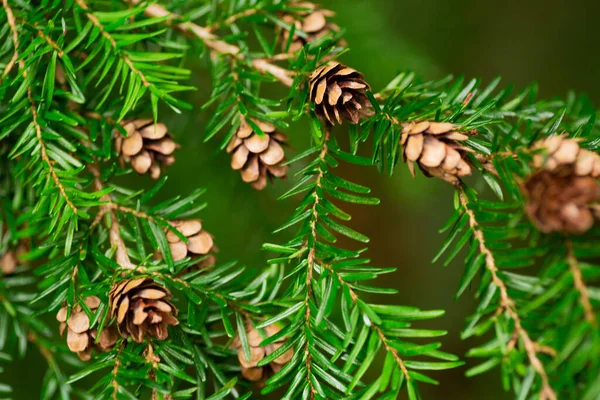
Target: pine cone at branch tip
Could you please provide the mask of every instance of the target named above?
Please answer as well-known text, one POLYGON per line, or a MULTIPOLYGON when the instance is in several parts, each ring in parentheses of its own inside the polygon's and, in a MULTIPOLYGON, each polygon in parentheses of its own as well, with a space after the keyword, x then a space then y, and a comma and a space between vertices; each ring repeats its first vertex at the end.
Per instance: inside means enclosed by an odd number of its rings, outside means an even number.
POLYGON ((287 143, 288 137, 276 129, 274 125, 254 119, 251 120, 263 131, 264 135, 262 136, 255 132, 251 126, 242 118, 241 126, 231 140, 227 148, 227 152, 232 154, 231 167, 235 170, 240 170, 241 176, 243 181, 251 184, 254 189, 261 190, 265 188, 268 180, 271 181, 275 178, 285 179, 288 171, 288 166, 282 165, 285 161, 285 152, 283 146, 287 143))
POLYGON ((560 135, 541 140, 534 144, 533 149, 538 151, 534 156, 532 165, 537 171, 528 178, 522 187, 527 199, 525 210, 531 221, 544 233, 556 232, 574 234, 583 234, 593 227, 596 218, 600 218, 600 184, 598 180, 600 176, 600 155, 591 151, 581 148, 577 139, 569 139, 567 135, 560 135))
POLYGON ((541 151, 534 155, 533 166, 538 169, 544 169, 551 171, 558 169, 565 166, 570 166, 574 168, 574 173, 578 176, 589 176, 593 178, 600 178, 600 155, 591 151, 581 148, 577 139, 570 139, 565 135, 555 136, 536 142, 532 149, 541 151))
MULTIPOLYGON (((305 33, 307 37, 302 37, 296 34, 293 35, 288 51, 294 53, 300 50, 308 43, 314 42, 332 32, 338 33, 340 30, 339 26, 327 20, 335 16, 335 12, 324 9, 319 5, 308 2, 292 2, 288 4, 288 7, 299 9, 287 12, 282 16, 282 20, 289 25, 295 25, 296 31, 301 31, 305 33)), ((282 29, 282 50, 285 51, 289 40, 290 32, 288 29, 282 29)), ((341 39, 339 46, 345 46, 346 42, 341 39)))
POLYGON ((158 179, 166 166, 172 165, 175 161, 174 152, 179 146, 168 132, 167 126, 162 123, 154 124, 153 119, 137 119, 123 122, 122 125, 127 133, 127 137, 123 137, 120 133, 116 133, 115 142, 116 150, 120 157, 122 163, 126 162, 130 164, 137 173, 142 174, 148 173, 152 179, 158 179))
POLYGON ((178 325, 177 310, 170 301, 172 297, 168 289, 158 284, 150 278, 139 278, 120 281, 111 288, 109 295, 109 301, 111 316, 116 318, 119 334, 125 338, 131 337, 135 342, 142 343, 147 336, 162 340, 168 338, 168 325, 178 325))
POLYGON ((543 170, 532 175, 523 186, 527 200, 525 210, 531 221, 544 233, 556 232, 574 234, 582 234, 591 229, 595 221, 594 217, 600 217, 598 206, 593 204, 600 202, 600 185, 597 179, 590 176, 579 176, 573 173, 572 168, 564 167, 559 170, 543 170))
POLYGON ((238 357, 241 367, 242 376, 249 381, 259 382, 264 382, 271 376, 278 372, 284 365, 290 361, 293 356, 294 352, 293 348, 288 350, 280 356, 267 365, 261 367, 257 364, 264 358, 281 347, 285 342, 285 337, 272 344, 262 347, 259 345, 263 340, 274 335, 282 329, 276 324, 272 324, 264 328, 264 338, 259 331, 248 323, 247 329, 248 339, 250 347, 250 359, 248 360, 244 353, 239 336, 234 339, 232 346, 238 350, 238 357))
POLYGON ((332 125, 341 124, 346 121, 352 124, 357 124, 363 119, 373 115, 373 109, 366 92, 370 87, 361 73, 340 63, 330 62, 314 71, 310 79, 310 99, 315 105, 315 110, 318 116, 332 125))
MULTIPOLYGON (((93 347, 99 352, 110 351, 114 345, 117 338, 116 333, 113 327, 109 326, 104 327, 98 338, 96 328, 90 330, 90 319, 80 305, 78 305, 72 309, 69 317, 67 320, 67 306, 65 305, 57 313, 56 318, 60 323, 60 333, 62 336, 67 329, 67 344, 70 350, 76 353, 82 361, 90 360, 93 347)), ((95 296, 90 296, 85 298, 84 302, 92 312, 96 312, 101 303, 100 299, 95 296)))
POLYGON ((216 259, 214 254, 217 250, 213 240, 213 236, 203 229, 201 220, 197 219, 192 220, 170 221, 170 224, 189 240, 187 243, 180 239, 175 233, 170 230, 166 229, 166 236, 171 251, 172 257, 174 261, 179 261, 187 257, 194 258, 201 256, 207 256, 194 266, 200 269, 212 266, 215 264, 216 259))
POLYGON ((404 123, 400 141, 403 148, 403 158, 409 168, 411 175, 415 176, 414 162, 416 162, 421 170, 426 176, 440 178, 451 184, 458 184, 461 177, 472 175, 472 167, 465 158, 466 154, 473 151, 460 143, 468 140, 468 135, 457 131, 458 127, 451 123, 444 123, 423 121, 404 123))

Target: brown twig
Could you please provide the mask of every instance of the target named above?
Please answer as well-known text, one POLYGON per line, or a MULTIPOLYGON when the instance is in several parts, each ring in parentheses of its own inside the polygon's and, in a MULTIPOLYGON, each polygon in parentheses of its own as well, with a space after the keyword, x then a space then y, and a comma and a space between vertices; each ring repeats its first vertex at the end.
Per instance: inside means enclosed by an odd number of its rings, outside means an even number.
MULTIPOLYGON (((109 239, 112 247, 116 249, 115 257, 117 262, 121 267, 132 270, 138 269, 138 266, 132 263, 127 252, 127 248, 120 234, 120 227, 110 195, 106 194, 100 199, 106 203, 102 205, 99 214, 102 214, 98 220, 98 215, 94 222, 98 221, 98 223, 105 214, 110 213, 111 220, 110 225, 109 239)), ((100 179, 100 174, 98 169, 94 164, 89 164, 88 167, 94 177, 94 184, 97 191, 101 191, 104 187, 100 179)))
MULTIPOLYGON (((371 327, 376 333, 379 337, 384 346, 385 350, 390 354, 391 354, 399 368, 400 368, 406 380, 408 381, 413 378, 411 378, 407 369, 402 359, 399 355, 396 349, 389 345, 388 339, 382 329, 371 321, 372 322, 371 327)), ((351 299, 355 304, 360 298, 352 288, 349 283, 345 281, 341 275, 336 271, 335 271, 331 265, 325 265, 325 267, 335 275, 342 286, 344 286, 348 288, 351 299)))
POLYGON ((586 320, 594 327, 597 325, 597 319, 590 301, 588 289, 583 279, 581 270, 577 259, 575 256, 572 244, 569 239, 565 239, 565 243, 567 250, 567 260, 573 279, 575 288, 578 290, 580 303, 584 311, 586 320))
POLYGON ((125 339, 121 343, 117 353, 115 357, 115 361, 112 373, 113 378, 112 379, 113 392, 112 396, 113 400, 118 400, 118 393, 119 385, 117 380, 118 372, 120 368, 121 364, 121 360, 119 358, 125 347, 127 342, 125 339))
MULTIPOLYGON (((221 54, 230 55, 239 59, 245 59, 239 47, 228 43, 220 39, 212 33, 210 29, 190 22, 181 22, 179 23, 174 23, 174 27, 186 33, 190 33, 204 42, 207 47, 216 52, 221 54)), ((293 80, 294 72, 271 63, 264 59, 254 59, 251 64, 262 73, 267 73, 272 75, 282 83, 288 87, 293 84, 293 80)), ((154 3, 147 6, 144 12, 148 17, 169 17, 168 22, 171 23, 179 17, 172 13, 159 4, 154 3)), ((143 0, 128 0, 133 4, 139 4, 143 0)), ((78 3, 84 0, 77 0, 78 3)))
MULTIPOLYGON (((8 75, 14 66, 19 56, 18 49, 19 46, 18 31, 16 27, 16 19, 8 3, 8 0, 2 0, 3 6, 7 15, 7 21, 11 30, 12 40, 14 48, 13 56, 5 68, 2 75, 2 80, 7 75, 8 75)), ((24 62, 21 59, 20 64, 21 68, 24 66, 24 62)))
POLYGON ((259 11, 259 8, 251 8, 253 9, 248 9, 233 15, 232 15, 223 21, 217 22, 211 25, 206 28, 208 31, 212 32, 222 26, 230 25, 242 18, 254 15, 259 11))
POLYGON ((469 224, 473 233, 479 244, 479 252, 485 256, 485 264, 492 277, 492 283, 500 290, 500 306, 499 310, 503 310, 513 322, 516 335, 521 339, 530 363, 542 380, 542 388, 539 396, 540 400, 557 400, 556 395, 549 382, 548 376, 542 363, 536 355, 540 352, 540 347, 530 337, 528 333, 523 327, 519 316, 515 308, 514 301, 509 297, 507 287, 504 282, 499 276, 494 255, 491 250, 487 247, 484 235, 475 216, 474 212, 469 206, 469 201, 464 191, 460 189, 459 196, 460 202, 469 219, 469 224))
MULTIPOLYGON (((319 196, 315 191, 315 196, 312 209, 312 219, 310 223, 311 237, 313 245, 309 250, 307 258, 307 273, 306 282, 307 290, 305 300, 305 329, 308 330, 310 326, 310 314, 311 316, 309 301, 312 296, 312 282, 314 270, 317 263, 316 250, 314 243, 317 241, 317 233, 316 228, 318 220, 318 206, 320 202, 319 196)), ((305 348, 306 361, 307 365, 307 374, 309 378, 309 382, 311 391, 311 399, 315 398, 316 390, 310 380, 311 372, 312 357, 309 351, 309 342, 307 341, 305 348)), ((330 136, 330 129, 328 128, 323 139, 323 143, 319 158, 323 162, 328 152, 328 147, 327 143, 330 136)), ((324 170, 320 168, 315 181, 315 186, 319 187, 324 176, 324 170)), ((309 247, 309 238, 304 245, 309 247)))

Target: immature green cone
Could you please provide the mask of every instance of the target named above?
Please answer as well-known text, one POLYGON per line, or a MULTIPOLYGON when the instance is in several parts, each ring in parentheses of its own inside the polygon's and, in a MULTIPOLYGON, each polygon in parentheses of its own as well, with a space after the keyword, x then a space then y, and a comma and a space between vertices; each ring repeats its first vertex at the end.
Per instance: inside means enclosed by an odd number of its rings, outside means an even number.
POLYGON ((318 116, 332 125, 341 124, 346 121, 352 124, 357 124, 364 118, 373 114, 372 106, 366 93, 370 87, 364 79, 362 74, 337 62, 332 62, 317 69, 310 78, 310 99, 315 105, 315 110, 318 116))
POLYGON ((148 174, 153 179, 158 179, 163 169, 175 162, 174 152, 179 146, 174 142, 165 125, 161 123, 154 124, 153 119, 137 119, 124 122, 123 127, 127 132, 128 136, 124 137, 118 134, 115 139, 116 149, 120 157, 122 162, 130 163, 134 170, 140 174, 148 174))
POLYGON ((131 337, 134 341, 139 343, 143 342, 146 336, 150 336, 162 341, 168 337, 168 325, 178 325, 177 310, 170 301, 172 297, 169 291, 149 278, 139 278, 130 280, 125 280, 114 285, 109 294, 111 316, 116 318, 120 335, 125 338, 131 337))
POLYGON ((287 141, 287 136, 279 131, 272 124, 253 119, 252 121, 263 131, 264 135, 260 135, 254 131, 252 127, 243 119, 238 130, 230 142, 227 148, 227 152, 232 154, 231 168, 240 171, 243 182, 251 183, 252 187, 258 190, 264 189, 267 185, 267 181, 271 181, 275 178, 285 178, 289 167, 282 165, 285 161, 285 153, 283 147, 287 141))
MULTIPOLYGON (((60 333, 62 336, 67 329, 67 344, 70 350, 76 353, 82 361, 90 360, 93 347, 100 352, 105 352, 110 350, 115 344, 117 337, 113 327, 109 326, 104 328, 101 332, 97 343, 95 343, 97 336, 97 328, 90 329, 90 319, 80 305, 72 309, 69 317, 67 320, 67 306, 63 306, 57 313, 56 318, 60 323, 60 333)), ((99 298, 95 296, 88 296, 84 301, 87 306, 92 312, 96 312, 101 302, 99 298)))
POLYGON ((250 359, 248 360, 244 353, 239 336, 235 338, 232 344, 238 351, 238 357, 241 367, 242 376, 247 380, 256 382, 259 381, 263 382, 271 376, 279 371, 284 365, 290 361, 295 351, 291 348, 267 365, 261 367, 257 364, 264 358, 281 347, 285 343, 285 339, 281 339, 264 347, 260 347, 260 343, 266 338, 274 335, 282 329, 278 325, 273 324, 264 328, 265 336, 264 338, 259 331, 251 326, 247 326, 247 332, 250 349, 250 359))
MULTIPOLYGON (((335 12, 324 9, 319 5, 309 2, 291 2, 287 4, 287 7, 297 9, 289 12, 282 16, 282 20, 290 25, 295 25, 296 31, 304 32, 306 37, 302 37, 297 34, 293 35, 288 51, 294 53, 300 50, 305 44, 313 42, 332 32, 339 32, 340 28, 335 24, 327 20, 335 16, 335 12)), ((282 29, 282 48, 284 52, 289 41, 290 33, 289 29, 282 29)), ((346 45, 343 41, 339 45, 346 45)))
POLYGON ((184 236, 188 239, 187 243, 180 239, 175 233, 170 230, 166 230, 166 235, 174 262, 189 257, 193 259, 204 256, 204 258, 196 264, 196 267, 201 268, 209 267, 214 265, 216 260, 214 253, 217 251, 212 235, 207 232, 203 229, 201 220, 197 219, 192 220, 170 221, 170 224, 180 232, 184 236))
POLYGON ((581 148, 577 139, 570 139, 565 136, 554 136, 536 143, 533 148, 540 151, 534 155, 533 165, 538 171, 529 177, 523 186, 523 190, 527 198, 526 211, 531 221, 544 233, 554 232, 576 234, 583 234, 593 227, 596 218, 600 218, 600 155, 581 148))
POLYGON ((415 176, 414 162, 416 162, 421 170, 426 176, 440 178, 452 184, 460 183, 460 177, 471 175, 472 168, 465 158, 466 154, 472 150, 460 144, 469 138, 466 134, 458 132, 456 126, 451 123, 425 122, 411 122, 404 124, 401 139, 401 144, 403 148, 403 159, 407 164, 413 177, 415 176))

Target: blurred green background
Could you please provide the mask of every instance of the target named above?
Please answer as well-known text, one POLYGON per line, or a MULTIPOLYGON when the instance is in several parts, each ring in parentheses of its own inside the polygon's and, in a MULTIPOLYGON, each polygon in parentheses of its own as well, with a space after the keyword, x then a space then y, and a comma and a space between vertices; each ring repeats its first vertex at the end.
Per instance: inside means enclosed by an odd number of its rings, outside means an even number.
MULTIPOLYGON (((428 80, 451 74, 483 78, 486 82, 501 74, 504 84, 513 83, 519 88, 533 81, 539 82, 541 96, 564 96, 571 89, 588 94, 597 105, 600 100, 600 30, 596 21, 600 11, 598 0, 505 0, 501 1, 463 0, 328 0, 325 6, 338 12, 337 23, 346 29, 351 52, 343 56, 342 61, 363 72, 376 92, 400 72, 411 69, 428 80)), ((344 206, 353 216, 351 227, 371 237, 368 255, 376 266, 395 266, 399 270, 380 284, 397 288, 401 293, 391 298, 370 300, 416 306, 425 309, 447 309, 445 317, 424 325, 449 330, 442 349, 462 356, 470 346, 458 338, 465 319, 475 306, 470 292, 456 302, 452 301, 462 272, 461 258, 446 268, 430 262, 444 239, 437 232, 452 210, 452 189, 446 184, 419 176, 414 181, 401 165, 392 178, 379 175, 376 170, 342 165, 339 174, 373 188, 373 193, 383 201, 378 207, 344 206)), ((262 192, 254 192, 229 167, 229 155, 218 152, 218 139, 207 144, 202 143, 203 127, 209 116, 193 112, 163 118, 182 146, 162 195, 187 194, 197 187, 206 187, 208 191, 204 198, 210 205, 202 214, 205 228, 215 235, 220 261, 238 259, 245 265, 256 268, 262 266, 269 255, 259 251, 262 242, 281 241, 286 237, 274 237, 269 233, 289 216, 298 200, 275 201, 295 180, 279 183, 262 192)), ((512 395, 501 390, 499 370, 471 379, 464 378, 465 367, 432 375, 441 382, 440 386, 421 385, 423 399, 513 399, 512 395)), ((16 399, 38 398, 44 364, 33 348, 26 359, 10 370, 5 380, 13 383, 16 399)), ((289 130, 292 147, 299 152, 308 144, 308 129, 299 122, 289 130)), ((194 94, 196 105, 208 100, 210 81, 207 73, 194 74, 195 84, 201 89, 194 94)), ((150 182, 136 176, 128 179, 131 185, 148 188, 150 182)))

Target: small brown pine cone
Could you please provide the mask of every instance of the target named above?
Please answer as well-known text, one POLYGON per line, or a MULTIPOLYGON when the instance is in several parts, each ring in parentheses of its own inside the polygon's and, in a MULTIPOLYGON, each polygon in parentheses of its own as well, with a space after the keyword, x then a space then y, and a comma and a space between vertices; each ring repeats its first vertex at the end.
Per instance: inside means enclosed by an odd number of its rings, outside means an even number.
POLYGON ((9 275, 14 273, 16 269, 18 264, 18 260, 15 252, 9 249, 0 259, 0 269, 5 275, 9 275))
POLYGON ((553 171, 566 166, 574 167, 574 171, 577 176, 589 176, 595 178, 600 178, 600 155, 588 150, 581 148, 577 139, 569 139, 566 135, 554 136, 537 142, 533 147, 535 149, 543 150, 535 155, 533 163, 535 168, 553 171))
POLYGON ((362 74, 337 62, 332 62, 317 69, 310 78, 310 99, 315 105, 315 109, 318 116, 333 125, 342 124, 344 120, 352 124, 358 124, 360 120, 373 114, 372 106, 366 93, 370 87, 364 79, 362 74))
POLYGON ((178 325, 178 321, 175 317, 178 311, 169 301, 172 297, 169 291, 149 278, 139 278, 130 280, 124 280, 114 285, 109 294, 111 316, 116 317, 120 335, 125 338, 131 336, 134 341, 139 343, 143 342, 146 335, 162 340, 168 337, 167 325, 178 325))
MULTIPOLYGON (((302 37, 296 34, 293 37, 288 51, 294 53, 298 51, 306 44, 315 41, 332 32, 340 32, 339 26, 329 21, 328 18, 333 18, 336 14, 332 11, 324 9, 319 5, 308 2, 291 2, 288 6, 299 10, 291 11, 282 16, 282 20, 289 25, 295 25, 296 31, 301 31, 305 33, 307 37, 302 37)), ((285 51, 289 40, 290 32, 288 29, 282 29, 282 50, 285 51)), ((345 41, 340 41, 339 45, 346 46, 345 41)))
POLYGON ((29 245, 27 241, 23 240, 18 243, 17 248, 8 248, 4 255, 0 256, 0 271, 5 275, 9 275, 14 274, 18 266, 22 264, 19 258, 20 255, 29 252, 29 245))
MULTIPOLYGON (((60 323, 60 333, 62 336, 67 329, 67 344, 70 350, 76 353, 82 361, 88 361, 91 357, 92 347, 101 352, 109 351, 114 345, 117 338, 116 333, 113 327, 108 326, 103 329, 96 344, 97 329, 90 329, 90 319, 80 305, 78 305, 72 309, 69 317, 67 320, 67 306, 63 306, 57 313, 56 318, 60 323)), ((95 313, 101 302, 99 298, 95 296, 88 296, 84 301, 91 311, 95 313)))
POLYGON ((195 219, 194 220, 172 221, 169 223, 188 239, 188 244, 183 241, 174 233, 170 230, 167 230, 166 235, 174 261, 178 261, 187 257, 194 258, 201 256, 207 256, 196 265, 199 269, 215 265, 216 258, 214 254, 217 250, 214 244, 212 235, 202 229, 202 225, 201 220, 195 219))
POLYGON ((235 170, 240 170, 243 182, 251 183, 252 187, 258 190, 264 189, 267 185, 267 181, 276 178, 285 178, 289 167, 282 165, 285 160, 285 152, 283 148, 287 141, 287 136, 277 130, 275 126, 271 124, 253 119, 252 121, 264 132, 264 136, 258 135, 246 121, 242 120, 240 127, 230 142, 227 148, 227 152, 232 154, 231 168, 235 170))
POLYGON ((258 381, 263 382, 271 376, 279 371, 284 365, 290 361, 294 354, 294 350, 290 349, 267 365, 261 367, 257 366, 258 362, 281 347, 284 343, 286 339, 281 339, 274 343, 263 347, 259 344, 267 337, 273 336, 282 329, 277 325, 273 324, 264 328, 265 335, 264 339, 259 331, 251 326, 247 327, 248 338, 250 347, 250 360, 246 359, 239 337, 234 338, 232 346, 238 350, 238 357, 241 367, 242 376, 247 380, 256 382, 258 381))
POLYGON ((134 170, 140 174, 144 174, 148 173, 152 179, 159 179, 161 170, 175 162, 174 152, 179 146, 174 142, 165 125, 161 123, 154 124, 153 119, 138 119, 124 122, 122 127, 127 131, 128 137, 122 137, 118 132, 115 139, 116 145, 116 149, 122 161, 131 164, 134 170))
POLYGON ((596 179, 589 176, 579 176, 573 173, 572 168, 563 166, 562 168, 551 171, 543 170, 532 175, 523 186, 527 198, 526 207, 526 213, 534 224, 544 233, 561 232, 559 233, 582 234, 591 229, 594 223, 594 212, 599 218, 597 206, 592 205, 600 201, 600 185, 596 179))
POLYGON ((413 177, 415 176, 414 163, 416 161, 420 169, 426 176, 440 178, 452 184, 456 184, 460 181, 460 177, 467 176, 472 173, 472 168, 465 159, 465 154, 472 151, 459 143, 468 140, 468 135, 456 131, 457 127, 451 123, 425 122, 412 122, 404 124, 400 142, 403 147, 403 159, 407 164, 413 177))

